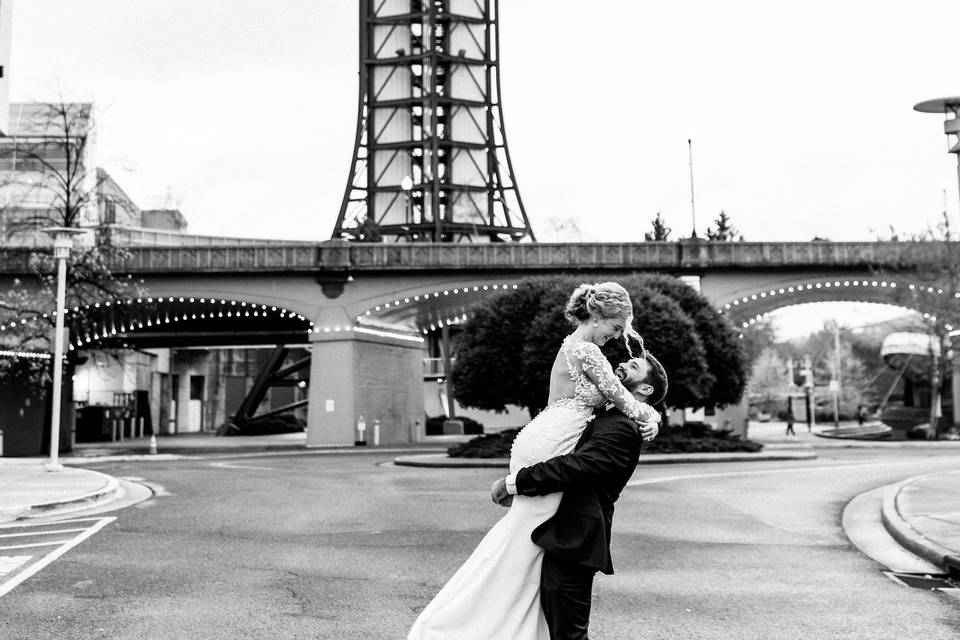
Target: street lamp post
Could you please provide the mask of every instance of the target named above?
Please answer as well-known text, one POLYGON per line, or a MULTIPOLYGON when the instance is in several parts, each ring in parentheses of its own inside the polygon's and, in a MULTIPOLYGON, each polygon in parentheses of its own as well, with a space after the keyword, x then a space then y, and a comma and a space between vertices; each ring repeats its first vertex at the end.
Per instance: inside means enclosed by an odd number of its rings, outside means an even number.
MULTIPOLYGON (((946 118, 944 124, 944 133, 949 136, 956 136, 956 141, 950 139, 951 146, 947 152, 957 155, 958 196, 960 196, 960 97, 946 97, 920 102, 913 106, 917 112, 943 114, 946 118)), ((939 373, 937 359, 934 353, 932 375, 931 424, 931 431, 934 437, 938 437, 939 431, 938 419, 941 412, 937 378, 939 373)), ((955 426, 960 424, 960 403, 955 400, 953 404, 953 412, 952 421, 955 426)), ((954 353, 950 363, 954 370, 958 369, 957 354, 954 353)), ((941 357, 947 355, 941 349, 941 357)), ((953 389, 958 389, 955 381, 953 389)))
POLYGON ((51 227, 42 230, 53 237, 53 254, 58 267, 53 367, 50 444, 50 460, 46 467, 47 471, 62 471, 63 467, 59 462, 60 430, 62 383, 62 364, 64 348, 64 319, 65 311, 66 263, 76 235, 83 234, 86 230, 64 227, 51 227))
POLYGON ((948 136, 952 135, 957 136, 956 143, 951 146, 948 152, 957 155, 958 163, 957 169, 958 183, 958 193, 960 193, 960 97, 946 97, 920 102, 913 106, 914 110, 925 113, 935 113, 945 115, 944 132, 948 136))

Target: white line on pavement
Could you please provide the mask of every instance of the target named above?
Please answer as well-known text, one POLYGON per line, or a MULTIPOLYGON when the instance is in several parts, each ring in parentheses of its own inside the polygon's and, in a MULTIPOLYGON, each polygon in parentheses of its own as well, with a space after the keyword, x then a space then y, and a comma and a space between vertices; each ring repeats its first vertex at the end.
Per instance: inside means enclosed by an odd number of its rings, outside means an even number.
POLYGON ((30 560, 34 556, 0 556, 0 576, 10 573, 30 560))
POLYGON ((8 593, 17 586, 82 542, 109 524, 117 519, 113 517, 103 517, 85 531, 30 566, 25 570, 0 585, 0 597, 8 593))
POLYGON ((858 463, 831 465, 799 466, 786 468, 747 470, 666 476, 654 478, 646 478, 629 481, 627 486, 640 486, 685 480, 720 477, 760 475, 803 472, 810 471, 840 469, 859 468, 881 466, 901 466, 923 464, 921 460, 891 462, 887 461, 881 461, 870 463, 858 463))
POLYGON ((46 542, 16 545, 0 546, 0 551, 29 548, 60 545, 69 543, 72 540, 68 539, 69 540, 50 541, 46 542))
POLYGON ((47 531, 31 532, 7 534, 0 534, 0 538, 24 537, 28 537, 44 535, 50 535, 62 533, 71 533, 85 531, 87 528, 75 528, 73 529, 63 529, 47 531))
POLYGON ((229 469, 259 470, 269 470, 273 471, 275 469, 271 467, 254 466, 250 465, 244 465, 234 464, 223 462, 211 462, 210 466, 229 469))

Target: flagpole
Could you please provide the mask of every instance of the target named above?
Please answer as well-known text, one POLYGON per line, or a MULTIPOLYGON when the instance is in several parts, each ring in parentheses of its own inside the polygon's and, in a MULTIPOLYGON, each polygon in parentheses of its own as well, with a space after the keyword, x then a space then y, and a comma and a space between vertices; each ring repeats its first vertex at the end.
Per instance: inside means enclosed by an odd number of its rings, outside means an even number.
POLYGON ((691 204, 692 224, 692 233, 691 238, 697 238, 696 229, 695 204, 694 193, 694 177, 693 170, 692 147, 692 139, 688 139, 689 162, 690 178, 691 204))

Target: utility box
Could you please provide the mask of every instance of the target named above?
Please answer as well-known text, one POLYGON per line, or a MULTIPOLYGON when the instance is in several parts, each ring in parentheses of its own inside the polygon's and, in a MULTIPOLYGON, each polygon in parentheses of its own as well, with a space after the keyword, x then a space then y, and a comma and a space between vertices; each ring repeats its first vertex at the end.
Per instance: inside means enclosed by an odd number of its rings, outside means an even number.
POLYGON ((464 425, 463 421, 455 419, 448 419, 443 421, 443 435, 464 435, 464 425))

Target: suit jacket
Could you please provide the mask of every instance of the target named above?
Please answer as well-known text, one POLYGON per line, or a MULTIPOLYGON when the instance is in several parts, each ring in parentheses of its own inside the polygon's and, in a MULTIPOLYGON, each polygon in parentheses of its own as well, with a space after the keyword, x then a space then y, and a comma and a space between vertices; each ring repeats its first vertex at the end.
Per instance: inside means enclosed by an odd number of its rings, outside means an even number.
POLYGON ((573 452, 520 470, 516 476, 517 494, 531 496, 564 491, 563 497, 556 514, 534 530, 531 537, 534 543, 550 552, 584 566, 608 574, 614 573, 609 546, 614 505, 636 467, 642 444, 636 424, 617 409, 611 409, 598 415, 584 431, 573 452))

